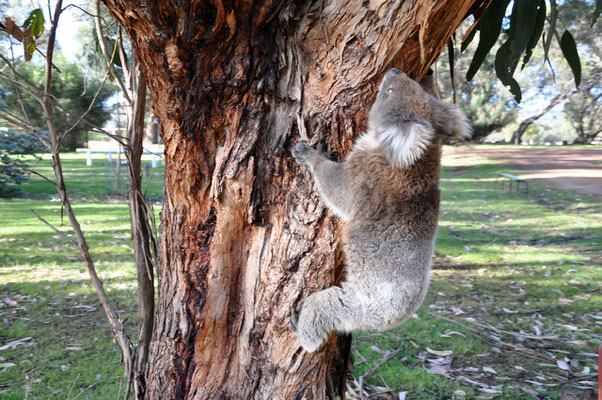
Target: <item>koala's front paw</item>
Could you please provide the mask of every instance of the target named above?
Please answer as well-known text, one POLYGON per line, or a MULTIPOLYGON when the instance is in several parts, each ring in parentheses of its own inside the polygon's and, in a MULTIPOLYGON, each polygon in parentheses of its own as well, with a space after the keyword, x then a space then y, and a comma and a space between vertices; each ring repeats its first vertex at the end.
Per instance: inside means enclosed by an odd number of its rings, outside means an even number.
POLYGON ((292 154, 298 163, 302 165, 309 165, 310 157, 316 151, 311 147, 309 146, 308 142, 304 141, 299 141, 292 149, 292 154))

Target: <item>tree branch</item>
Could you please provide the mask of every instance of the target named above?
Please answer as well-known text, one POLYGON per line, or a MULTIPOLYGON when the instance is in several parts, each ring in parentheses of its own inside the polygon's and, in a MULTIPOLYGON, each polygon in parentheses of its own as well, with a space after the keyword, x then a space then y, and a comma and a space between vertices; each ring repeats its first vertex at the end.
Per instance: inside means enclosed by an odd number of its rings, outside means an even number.
POLYGON ((109 71, 107 70, 99 87, 95 95, 91 101, 88 108, 77 120, 71 127, 66 130, 61 135, 61 142, 64 138, 64 137, 77 127, 77 126, 86 116, 91 110, 104 86, 108 77, 109 71))
POLYGON ((49 227, 54 231, 60 236, 69 241, 76 246, 77 246, 77 242, 66 234, 58 229, 43 218, 38 214, 31 208, 29 210, 33 213, 35 217, 49 227))
POLYGON ((36 171, 18 163, 14 162, 10 163, 0 159, 0 163, 1 162, 5 165, 13 166, 24 170, 28 172, 38 176, 55 186, 57 185, 55 181, 53 181, 44 175, 36 171))
MULTIPOLYGON (((109 54, 105 40, 103 34, 100 13, 101 15, 101 0, 96 0, 96 12, 95 25, 99 46, 103 55, 103 58, 109 70, 111 75, 117 83, 127 103, 131 105, 131 100, 129 95, 123 83, 116 72, 113 66, 112 62, 113 58, 109 58, 109 54)), ((117 47, 117 42, 115 46, 117 47)))

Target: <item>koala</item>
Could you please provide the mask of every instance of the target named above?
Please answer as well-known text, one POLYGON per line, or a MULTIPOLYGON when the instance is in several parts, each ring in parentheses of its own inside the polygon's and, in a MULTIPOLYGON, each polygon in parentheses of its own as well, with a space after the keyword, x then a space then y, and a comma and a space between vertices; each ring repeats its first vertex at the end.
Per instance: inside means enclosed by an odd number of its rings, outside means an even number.
POLYGON ((466 118, 455 106, 441 102, 435 95, 430 77, 419 84, 395 68, 385 73, 374 103, 368 114, 367 131, 356 142, 343 163, 335 163, 303 141, 298 142, 292 149, 292 154, 298 163, 309 168, 324 203, 343 223, 343 249, 346 263, 345 280, 340 284, 312 294, 304 300, 299 313, 293 311, 290 327, 297 337, 304 350, 311 352, 317 351, 330 331, 349 332, 360 330, 387 330, 402 324, 421 304, 427 291, 434 244, 438 223, 440 192, 438 184, 440 176, 441 135, 470 137, 470 127, 466 118))

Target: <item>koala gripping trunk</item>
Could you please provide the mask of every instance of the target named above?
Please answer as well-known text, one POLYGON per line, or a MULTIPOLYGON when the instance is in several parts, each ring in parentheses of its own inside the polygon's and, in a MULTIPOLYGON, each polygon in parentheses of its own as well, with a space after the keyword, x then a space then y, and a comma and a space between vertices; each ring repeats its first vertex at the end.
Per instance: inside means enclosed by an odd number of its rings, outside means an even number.
POLYGON ((298 168, 289 151, 298 138, 324 139, 334 151, 345 154, 361 131, 381 73, 393 64, 415 78, 422 76, 476 0, 419 1, 366 3, 361 1, 229 2, 220 0, 187 2, 104 0, 129 35, 148 82, 165 147, 165 193, 161 222, 157 312, 146 377, 146 399, 321 399, 344 395, 350 355, 350 336, 331 335, 320 352, 304 353, 289 328, 291 312, 310 294, 335 284, 342 276, 343 263, 336 220, 326 212, 308 177, 298 168))

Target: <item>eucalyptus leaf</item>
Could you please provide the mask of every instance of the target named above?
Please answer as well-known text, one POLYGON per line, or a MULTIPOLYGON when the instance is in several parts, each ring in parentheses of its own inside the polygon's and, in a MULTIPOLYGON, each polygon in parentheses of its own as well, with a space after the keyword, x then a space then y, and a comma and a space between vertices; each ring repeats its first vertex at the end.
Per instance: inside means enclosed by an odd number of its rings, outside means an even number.
POLYGON ((529 60, 532 54, 534 49, 542 35, 547 11, 546 6, 545 0, 540 0, 539 9, 538 9, 534 27, 532 33, 531 37, 529 41, 525 50, 525 54, 523 59, 523 63, 521 67, 521 71, 523 69, 529 60))
POLYGON ((568 30, 565 30, 560 40, 560 45, 562 52, 570 67, 573 73, 575 81, 576 87, 580 86, 581 76, 581 65, 577 49, 575 40, 568 30))
POLYGON ((480 32, 479 43, 476 50, 466 75, 466 80, 471 80, 474 76, 500 35, 503 20, 510 0, 499 0, 491 3, 476 27, 480 32))
POLYGON ((527 48, 532 36, 536 22, 538 10, 541 0, 521 0, 514 2, 508 34, 508 40, 509 44, 507 57, 509 57, 509 63, 515 65, 527 48))
POLYGON ((509 44, 510 43, 506 42, 499 48, 496 54, 495 61, 495 68, 496 74, 498 78, 505 86, 509 86, 511 92, 514 96, 515 100, 520 103, 522 96, 521 90, 519 85, 517 81, 512 77, 511 70, 513 69, 513 65, 508 63, 509 59, 509 44))
POLYGON ((34 40, 29 36, 25 36, 23 43, 24 49, 24 57, 26 61, 30 61, 36 49, 36 44, 34 40))
POLYGON ((548 25, 548 30, 545 36, 544 45, 544 60, 550 64, 548 55, 549 53, 549 49, 551 44, 552 38, 554 35, 555 30, 556 22, 558 18, 558 11, 557 6, 555 0, 550 0, 551 9, 550 10, 550 15, 548 25))
MULTIPOLYGON (((475 26, 475 29, 472 29, 469 34, 465 37, 461 44, 461 48, 460 51, 463 52, 472 41, 474 38, 478 29, 479 28, 475 26)), ((477 24, 478 26, 478 21, 477 24)))

